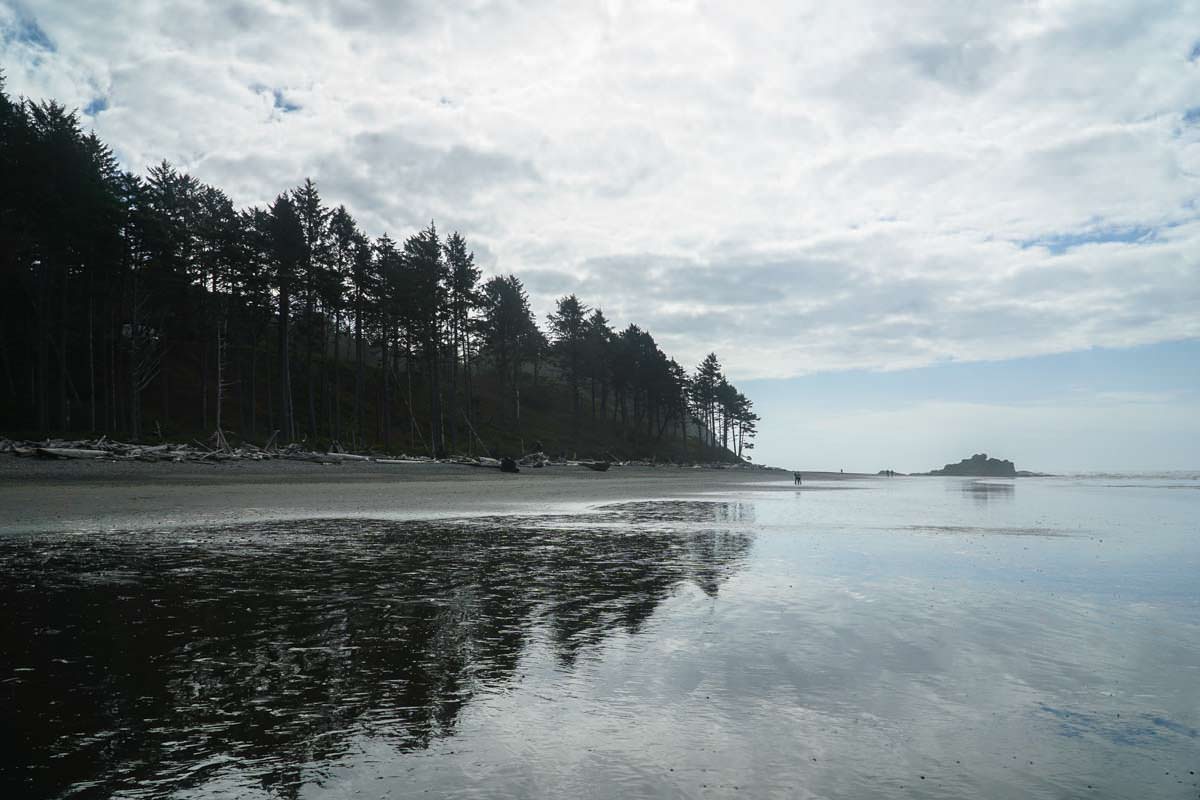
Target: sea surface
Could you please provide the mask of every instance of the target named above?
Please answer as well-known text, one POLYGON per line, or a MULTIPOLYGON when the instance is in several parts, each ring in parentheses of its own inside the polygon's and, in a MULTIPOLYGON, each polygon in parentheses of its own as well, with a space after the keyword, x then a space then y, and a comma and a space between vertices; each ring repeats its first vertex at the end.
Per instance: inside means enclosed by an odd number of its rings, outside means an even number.
POLYGON ((0 796, 156 798, 461 797, 1200 798, 1200 475, 1017 479, 896 478, 822 483, 765 480, 732 493, 602 506, 575 513, 438 522, 322 520, 141 532, 35 534, 0 538, 0 796))

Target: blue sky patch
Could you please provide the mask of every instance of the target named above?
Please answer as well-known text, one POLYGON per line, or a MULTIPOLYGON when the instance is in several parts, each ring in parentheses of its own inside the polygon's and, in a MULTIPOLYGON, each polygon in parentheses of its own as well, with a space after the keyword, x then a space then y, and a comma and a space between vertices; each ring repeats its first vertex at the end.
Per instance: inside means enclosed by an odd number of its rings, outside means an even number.
POLYGON ((280 88, 274 88, 262 83, 253 83, 249 88, 255 93, 260 95, 269 93, 272 99, 272 104, 273 108, 284 113, 290 113, 300 110, 303 106, 286 98, 284 94, 284 90, 280 88))
POLYGON ((57 48, 33 17, 18 11, 18 15, 15 27, 4 30, 0 40, 6 43, 22 43, 50 52, 56 52, 57 48))
POLYGON ((282 90, 273 88, 272 92, 274 108, 278 109, 285 113, 293 112, 301 109, 301 106, 286 99, 283 94, 282 90))
POLYGON ((1060 255, 1075 247, 1091 244, 1116 243, 1137 243, 1152 239, 1157 229, 1146 226, 1107 226, 1076 233, 1060 233, 1018 242, 1023 249, 1034 247, 1045 247, 1052 255, 1060 255))
POLYGON ((104 111, 110 106, 107 98, 102 96, 98 96, 89 102, 84 108, 84 113, 89 116, 95 116, 104 111))

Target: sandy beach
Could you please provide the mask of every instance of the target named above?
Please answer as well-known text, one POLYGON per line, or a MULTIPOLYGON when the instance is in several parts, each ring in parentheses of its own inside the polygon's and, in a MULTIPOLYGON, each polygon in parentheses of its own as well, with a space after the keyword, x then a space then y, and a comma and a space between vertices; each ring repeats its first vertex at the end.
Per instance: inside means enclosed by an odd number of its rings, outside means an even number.
POLYGON ((0 739, 15 768, 0 776, 0 796, 607 797, 1174 797, 1195 789, 1195 667, 1200 647, 1195 585, 1198 560, 1195 481, 1131 477, 1024 479, 999 492, 958 477, 897 478, 807 472, 802 488, 784 471, 616 467, 603 474, 565 465, 515 474, 448 464, 166 463, 0 459, 0 658, 0 700, 8 715, 0 739))
MULTIPOLYGON (((602 474, 579 467, 553 467, 523 470, 519 475, 505 475, 496 470, 437 463, 381 464, 372 462, 325 465, 283 460, 216 464, 85 461, 53 461, 0 457, 0 533, 162 528, 189 525, 308 518, 414 519, 513 513, 533 514, 569 511, 609 502, 683 497, 748 488, 794 491, 819 488, 791 486, 790 473, 783 470, 616 467, 602 474)), ((845 480, 869 476, 821 472, 804 473, 812 481, 845 480)))

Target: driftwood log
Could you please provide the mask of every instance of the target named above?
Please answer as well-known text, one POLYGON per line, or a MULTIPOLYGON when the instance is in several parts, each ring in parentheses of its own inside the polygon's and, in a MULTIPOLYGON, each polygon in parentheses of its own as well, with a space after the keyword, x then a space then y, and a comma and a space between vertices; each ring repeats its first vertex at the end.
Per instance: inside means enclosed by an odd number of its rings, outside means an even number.
POLYGON ((50 458, 73 459, 89 459, 102 458, 110 454, 105 451, 101 450, 70 448, 44 447, 39 447, 35 449, 38 456, 50 458))

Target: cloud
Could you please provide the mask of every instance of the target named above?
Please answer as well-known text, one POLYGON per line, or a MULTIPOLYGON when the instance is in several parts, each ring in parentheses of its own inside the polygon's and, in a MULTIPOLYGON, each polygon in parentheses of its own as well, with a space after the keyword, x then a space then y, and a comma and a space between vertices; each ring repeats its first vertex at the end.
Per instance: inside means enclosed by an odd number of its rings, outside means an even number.
POLYGON ((81 110, 126 166, 139 171, 165 157, 230 192, 240 204, 262 203, 311 175, 329 203, 345 203, 372 234, 403 235, 432 218, 469 236, 488 269, 524 277, 540 315, 571 290, 621 324, 636 321, 686 364, 717 348, 735 379, 847 368, 896 369, 951 360, 990 360, 1101 345, 1119 347, 1200 335, 1200 125, 1200 58, 1191 19, 1200 17, 1196 0, 969 4, 924 0, 901 5, 857 0, 839 4, 615 3, 592 7, 553 3, 320 2, 269 4, 229 0, 97 0, 84 4, 0 1, 0 62, 11 93, 54 98, 81 110))

